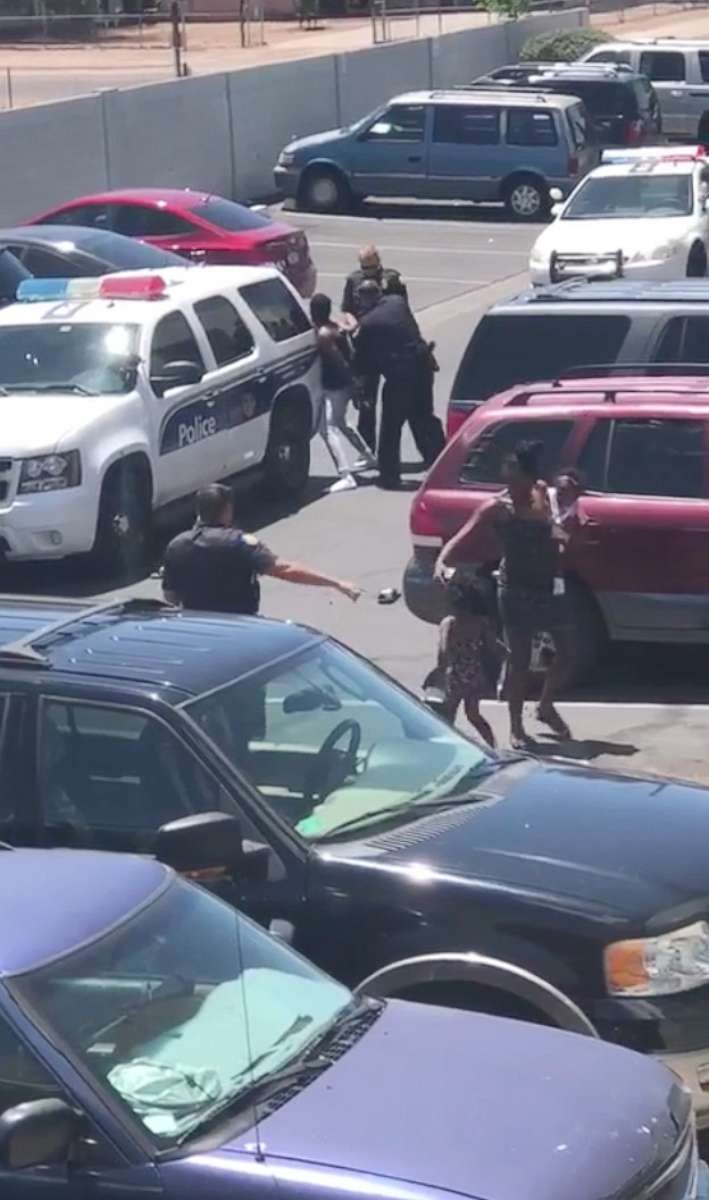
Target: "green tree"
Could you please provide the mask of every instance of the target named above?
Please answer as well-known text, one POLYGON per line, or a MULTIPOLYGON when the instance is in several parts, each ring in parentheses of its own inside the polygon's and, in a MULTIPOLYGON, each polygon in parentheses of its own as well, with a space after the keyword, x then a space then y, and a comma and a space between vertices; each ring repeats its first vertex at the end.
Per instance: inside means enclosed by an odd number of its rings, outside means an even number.
POLYGON ((494 13, 501 18, 516 19, 524 15, 529 11, 530 5, 530 0, 485 0, 485 6, 488 11, 494 13))
POLYGON ((614 40, 612 36, 597 28, 584 27, 570 30, 559 30, 537 35, 527 40, 520 51, 520 60, 530 62, 551 62, 574 61, 598 44, 614 40))

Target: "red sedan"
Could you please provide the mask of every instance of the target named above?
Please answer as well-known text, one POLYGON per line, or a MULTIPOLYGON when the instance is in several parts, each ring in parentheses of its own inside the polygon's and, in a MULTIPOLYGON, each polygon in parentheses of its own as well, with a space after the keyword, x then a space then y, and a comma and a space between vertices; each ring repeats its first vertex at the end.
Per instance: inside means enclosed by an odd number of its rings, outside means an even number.
POLYGON ((174 252, 197 263, 254 265, 272 263, 281 269, 303 296, 310 297, 315 290, 316 272, 311 259, 307 238, 303 232, 244 206, 220 197, 191 190, 141 188, 122 191, 115 191, 79 198, 33 219, 30 224, 71 224, 110 230, 174 252))

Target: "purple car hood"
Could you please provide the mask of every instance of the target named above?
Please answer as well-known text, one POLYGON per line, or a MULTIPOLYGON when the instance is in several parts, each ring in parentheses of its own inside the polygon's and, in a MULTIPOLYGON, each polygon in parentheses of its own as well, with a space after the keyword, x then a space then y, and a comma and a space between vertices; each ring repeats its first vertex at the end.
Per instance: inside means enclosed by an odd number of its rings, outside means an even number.
MULTIPOLYGON (((635 1177, 653 1169, 670 1154, 679 1132, 671 1111, 687 1111, 672 1075, 656 1061, 599 1041, 520 1022, 392 1000, 368 1032, 332 1066, 261 1123, 260 1132, 267 1161, 278 1174, 278 1160, 355 1172, 490 1200, 594 1200, 622 1194, 635 1177)), ((253 1151, 253 1130, 221 1150, 253 1151)))

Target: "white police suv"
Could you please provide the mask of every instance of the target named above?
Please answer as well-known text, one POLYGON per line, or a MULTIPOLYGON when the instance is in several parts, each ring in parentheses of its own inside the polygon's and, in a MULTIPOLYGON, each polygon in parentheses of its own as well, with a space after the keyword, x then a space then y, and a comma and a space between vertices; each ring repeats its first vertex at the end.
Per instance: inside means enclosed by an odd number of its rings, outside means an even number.
POLYGON ((530 254, 530 272, 533 284, 556 282, 575 276, 591 278, 674 279, 705 276, 707 270, 709 235, 707 196, 709 189, 709 164, 703 148, 658 146, 631 150, 610 150, 603 152, 601 165, 586 176, 564 204, 559 204, 552 210, 556 218, 539 236, 530 254))
POLYGON ((260 466, 272 491, 293 494, 304 486, 309 475, 310 443, 321 397, 320 370, 312 327, 296 292, 276 269, 207 266, 198 270, 178 267, 156 273, 140 272, 87 279, 28 279, 19 285, 16 303, 0 312, 0 551, 9 559, 49 559, 91 551, 99 564, 115 566, 118 560, 138 562, 144 554, 154 513, 163 513, 203 485, 260 466))

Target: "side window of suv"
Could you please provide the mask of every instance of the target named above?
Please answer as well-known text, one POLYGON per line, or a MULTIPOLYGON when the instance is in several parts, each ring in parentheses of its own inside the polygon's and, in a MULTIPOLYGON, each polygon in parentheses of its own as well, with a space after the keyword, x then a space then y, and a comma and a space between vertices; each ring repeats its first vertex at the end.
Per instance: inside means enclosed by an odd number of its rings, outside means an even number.
POLYGON ((699 65, 701 77, 703 82, 709 82, 709 52, 699 50, 698 55, 699 65))
POLYGON ((653 355, 653 361, 662 364, 680 363, 697 364, 709 363, 709 317, 674 317, 667 321, 653 355))
POLYGON ((64 1098, 63 1092, 58 1083, 4 1019, 0 1018, 0 1114, 21 1103, 60 1097, 64 1098))
POLYGON ((360 140, 377 142, 388 141, 422 142, 424 138, 426 110, 425 105, 394 105, 382 113, 362 136, 360 140))
POLYGON ((500 109, 495 107, 453 105, 449 106, 435 106, 434 113, 433 142, 437 143, 450 144, 495 145, 499 142, 500 109))
POLYGON ((231 809, 229 799, 219 783, 169 727, 150 714, 126 708, 49 699, 42 703, 40 722, 40 798, 49 844, 145 852, 150 852, 155 833, 162 824, 199 812, 231 809))
POLYGON ((250 332, 233 305, 224 296, 214 296, 195 303, 194 309, 207 337, 218 366, 227 365, 249 354, 254 348, 254 342, 250 332))
POLYGON ((299 303, 280 279, 274 278, 242 286, 240 292, 243 299, 274 342, 281 343, 311 330, 311 325, 299 303))
POLYGON ((652 82, 684 82, 686 77, 684 53, 673 51, 646 51, 641 54, 639 69, 641 73, 649 77, 652 82))
POLYGON ((556 469, 562 465, 562 452, 573 428, 573 422, 566 420, 540 420, 518 421, 505 421, 488 427, 469 449, 468 455, 460 471, 459 482, 464 485, 501 484, 504 458, 522 441, 540 442, 542 446, 540 471, 543 478, 550 479, 556 469))
POLYGON ((520 146, 555 146, 559 142, 553 114, 548 111, 529 109, 509 109, 507 115, 507 129, 506 140, 508 144, 520 146))
POLYGON ((180 312, 176 311, 165 316, 156 326, 153 336, 150 357, 150 377, 152 381, 161 374, 168 363, 179 361, 194 362, 204 371, 204 363, 196 339, 185 317, 180 312))
POLYGON ((701 498, 704 494, 704 427, 702 421, 683 419, 658 419, 648 418, 597 421, 580 457, 579 463, 590 489, 623 495, 648 496, 675 498, 701 498))
POLYGON ((587 57, 586 61, 590 62, 611 63, 621 63, 630 64, 630 52, 622 50, 600 50, 587 57))

